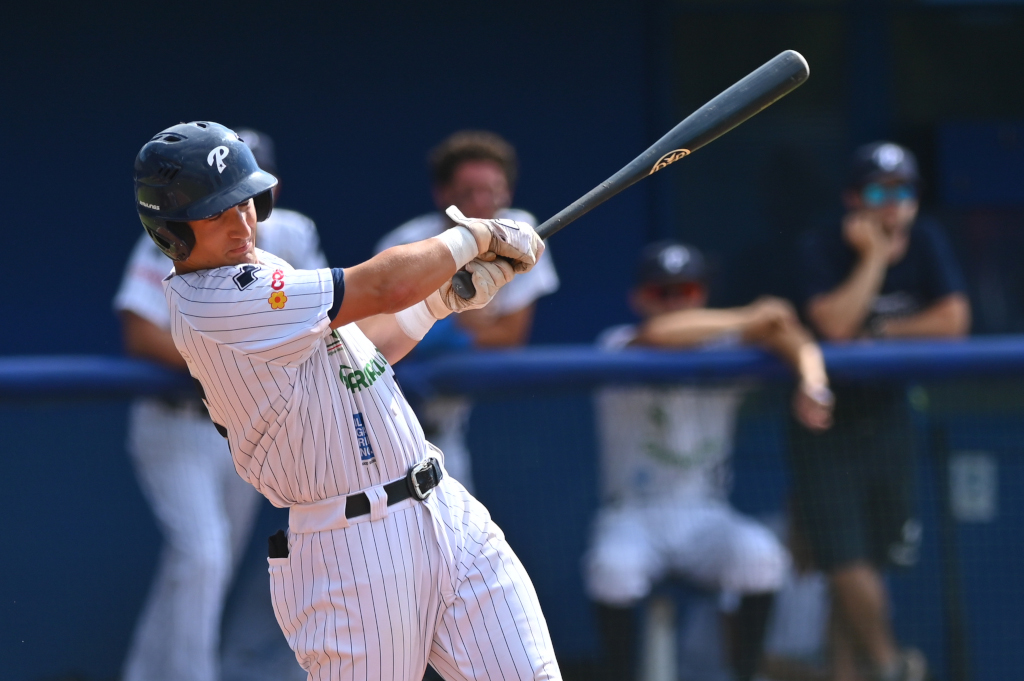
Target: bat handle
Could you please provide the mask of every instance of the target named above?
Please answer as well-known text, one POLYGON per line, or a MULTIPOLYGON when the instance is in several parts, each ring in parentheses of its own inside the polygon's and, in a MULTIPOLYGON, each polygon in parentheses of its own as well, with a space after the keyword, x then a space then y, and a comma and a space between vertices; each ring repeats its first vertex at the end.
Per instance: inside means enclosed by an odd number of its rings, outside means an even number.
POLYGON ((452 277, 451 284, 457 295, 464 299, 470 299, 476 294, 476 290, 472 280, 472 276, 467 270, 460 270, 452 277))

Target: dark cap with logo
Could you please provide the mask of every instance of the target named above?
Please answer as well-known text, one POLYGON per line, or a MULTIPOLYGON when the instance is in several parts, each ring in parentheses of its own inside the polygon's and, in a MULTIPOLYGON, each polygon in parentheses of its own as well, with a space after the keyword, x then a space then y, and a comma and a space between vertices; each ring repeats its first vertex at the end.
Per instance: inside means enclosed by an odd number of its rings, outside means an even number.
POLYGON ((847 187, 861 187, 872 182, 887 180, 893 180, 917 184, 920 180, 916 158, 911 151, 900 145, 885 141, 879 141, 861 146, 854 152, 847 180, 847 187))
POLYGON ((636 276, 636 285, 665 284, 705 280, 709 273, 707 263, 702 253, 696 247, 669 240, 653 243, 644 248, 639 259, 636 276))

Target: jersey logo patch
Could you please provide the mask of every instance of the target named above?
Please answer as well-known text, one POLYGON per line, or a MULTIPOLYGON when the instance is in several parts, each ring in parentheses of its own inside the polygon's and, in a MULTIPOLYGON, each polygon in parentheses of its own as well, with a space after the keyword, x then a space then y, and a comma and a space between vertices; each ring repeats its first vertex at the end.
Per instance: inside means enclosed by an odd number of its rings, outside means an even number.
POLYGON ((345 387, 353 393, 373 385, 376 380, 386 372, 387 362, 383 355, 378 351, 377 355, 360 369, 355 369, 343 364, 339 366, 339 379, 345 387))
POLYGON ((281 291, 284 287, 284 272, 279 269, 273 272, 272 277, 271 288, 276 291, 281 291))
POLYGON ((353 418, 355 426, 355 432, 360 454, 360 459, 363 465, 367 465, 375 461, 375 455, 368 438, 363 418, 361 413, 353 413, 353 418))
POLYGON ((288 299, 286 295, 281 291, 274 291, 268 299, 271 308, 276 310, 283 309, 288 299))
POLYGON ((241 267, 239 272, 232 277, 233 280, 239 290, 243 291, 258 279, 256 273, 259 269, 258 265, 246 264, 241 267))
POLYGON ((222 145, 214 148, 208 155, 207 160, 208 165, 213 166, 216 161, 217 172, 222 173, 226 167, 224 160, 229 153, 228 147, 222 145))

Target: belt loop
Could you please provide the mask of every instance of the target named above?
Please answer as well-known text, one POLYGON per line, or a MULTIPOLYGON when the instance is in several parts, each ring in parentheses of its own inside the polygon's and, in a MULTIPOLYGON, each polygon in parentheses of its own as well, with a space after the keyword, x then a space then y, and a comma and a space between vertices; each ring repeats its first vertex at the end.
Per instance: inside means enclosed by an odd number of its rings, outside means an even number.
POLYGON ((376 521, 380 520, 388 515, 388 502, 387 495, 382 486, 375 486, 363 490, 370 502, 370 521, 376 521))

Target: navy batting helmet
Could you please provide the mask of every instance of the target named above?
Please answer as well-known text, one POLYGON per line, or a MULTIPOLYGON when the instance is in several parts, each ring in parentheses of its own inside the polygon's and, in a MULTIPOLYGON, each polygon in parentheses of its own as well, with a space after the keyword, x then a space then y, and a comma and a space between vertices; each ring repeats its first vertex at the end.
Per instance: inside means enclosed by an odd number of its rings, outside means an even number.
POLYGON ((258 221, 265 221, 274 206, 270 190, 278 183, 274 176, 260 169, 251 151, 232 130, 213 122, 192 122, 175 125, 159 133, 141 148, 134 165, 134 178, 137 209, 144 228, 160 249, 174 261, 187 260, 196 239, 187 222, 212 217, 251 198, 254 202, 258 221))

